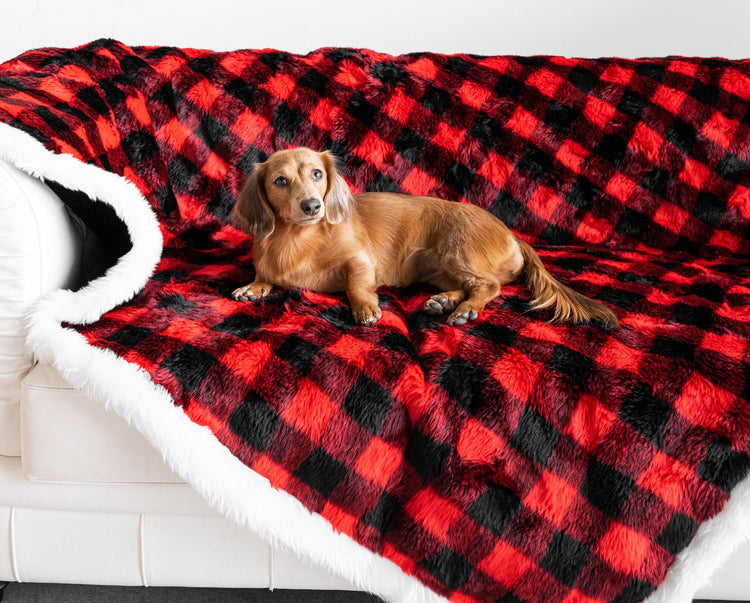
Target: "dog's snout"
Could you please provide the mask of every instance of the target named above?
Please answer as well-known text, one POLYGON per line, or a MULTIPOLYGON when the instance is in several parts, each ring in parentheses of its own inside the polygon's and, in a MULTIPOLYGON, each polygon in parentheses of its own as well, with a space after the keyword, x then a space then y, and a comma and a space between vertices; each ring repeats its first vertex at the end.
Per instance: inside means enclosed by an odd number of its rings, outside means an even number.
POLYGON ((311 217, 317 215, 320 211, 322 204, 319 199, 306 199, 301 202, 300 206, 303 212, 307 215, 311 217))

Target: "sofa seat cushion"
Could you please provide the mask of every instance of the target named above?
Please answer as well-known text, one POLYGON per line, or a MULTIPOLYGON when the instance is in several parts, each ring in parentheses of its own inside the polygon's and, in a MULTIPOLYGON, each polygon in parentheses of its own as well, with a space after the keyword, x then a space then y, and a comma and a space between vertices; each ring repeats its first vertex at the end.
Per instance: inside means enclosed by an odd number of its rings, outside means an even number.
POLYGON ((49 365, 37 364, 25 377, 22 384, 21 421, 22 463, 26 478, 33 482, 90 483, 181 483, 180 479, 166 465, 158 453, 141 434, 128 426, 122 418, 68 385, 56 370, 49 365))

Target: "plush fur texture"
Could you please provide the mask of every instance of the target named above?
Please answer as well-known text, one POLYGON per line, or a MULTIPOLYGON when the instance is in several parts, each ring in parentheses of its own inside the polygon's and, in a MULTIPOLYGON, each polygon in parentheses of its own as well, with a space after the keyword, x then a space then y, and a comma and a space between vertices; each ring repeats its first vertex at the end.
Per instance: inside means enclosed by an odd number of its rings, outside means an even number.
POLYGON ((748 411, 748 356, 750 291, 748 190, 750 69, 745 62, 674 58, 637 61, 423 55, 395 57, 364 50, 325 49, 303 56, 267 51, 224 53, 168 48, 129 48, 114 41, 100 41, 78 49, 33 51, 0 67, 0 150, 21 168, 111 204, 127 224, 134 246, 110 272, 78 293, 58 292, 41 302, 31 315, 30 347, 62 370, 66 377, 125 416, 161 450, 172 466, 219 509, 264 535, 392 600, 587 600, 598 601, 677 600, 693 591, 717 559, 747 533, 748 411), (343 159, 341 175, 354 192, 400 192, 472 203, 499 216, 520 239, 534 245, 551 275, 615 309, 622 325, 611 333, 592 326, 547 324, 552 313, 528 313, 526 288, 509 284, 473 323, 450 327, 424 309, 435 290, 427 286, 379 288, 380 321, 368 327, 355 325, 345 296, 290 287, 274 291, 260 303, 236 302, 230 293, 253 279, 252 240, 229 222, 232 209, 251 167, 280 149, 301 146, 330 150, 343 159))

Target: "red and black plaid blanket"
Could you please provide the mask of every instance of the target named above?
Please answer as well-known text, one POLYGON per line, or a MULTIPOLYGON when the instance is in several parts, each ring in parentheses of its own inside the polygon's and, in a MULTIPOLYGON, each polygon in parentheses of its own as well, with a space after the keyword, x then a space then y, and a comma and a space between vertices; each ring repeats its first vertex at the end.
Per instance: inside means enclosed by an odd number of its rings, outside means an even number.
POLYGON ((235 456, 359 544, 393 562, 440 595, 454 601, 639 601, 654 591, 702 523, 718 514, 750 467, 750 271, 750 62, 677 58, 638 60, 420 54, 392 56, 366 50, 328 48, 302 56, 267 50, 222 53, 162 47, 131 47, 105 39, 74 50, 34 50, 0 66, 0 120, 28 133, 49 148, 124 176, 138 187, 158 218, 164 240, 162 259, 143 290, 90 325, 70 325, 90 342, 142 367, 195 423, 206 425, 235 456), (245 173, 277 149, 303 145, 338 154, 344 176, 354 191, 399 191, 473 203, 495 214, 536 248, 553 276, 614 309, 622 327, 609 333, 592 326, 550 325, 546 314, 525 312, 528 293, 522 285, 507 287, 475 323, 453 328, 421 309, 432 290, 426 286, 379 289, 383 318, 373 327, 354 326, 345 296, 281 289, 261 303, 236 303, 229 293, 253 278, 251 241, 228 220, 245 173))

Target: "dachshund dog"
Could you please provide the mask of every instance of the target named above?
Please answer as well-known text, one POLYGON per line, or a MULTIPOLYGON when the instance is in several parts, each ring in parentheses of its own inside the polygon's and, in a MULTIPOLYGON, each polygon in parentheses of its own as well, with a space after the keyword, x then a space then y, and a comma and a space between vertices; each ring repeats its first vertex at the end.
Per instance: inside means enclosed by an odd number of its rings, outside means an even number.
POLYGON ((353 194, 337 169, 335 158, 328 152, 318 153, 305 147, 276 152, 249 174, 234 209, 242 227, 254 237, 253 250, 256 275, 255 281, 232 292, 238 301, 258 300, 268 295, 274 286, 305 288, 319 292, 346 292, 356 324, 371 325, 381 317, 376 289, 381 286, 405 286, 417 282, 430 283, 443 291, 428 298, 423 309, 432 314, 448 313, 447 324, 460 325, 475 319, 487 303, 499 295, 501 287, 515 280, 524 271, 526 283, 532 294, 531 309, 554 308, 553 321, 598 322, 605 328, 615 327, 619 322, 611 310, 558 282, 547 272, 536 252, 489 212, 473 205, 434 198, 390 193, 353 194))

